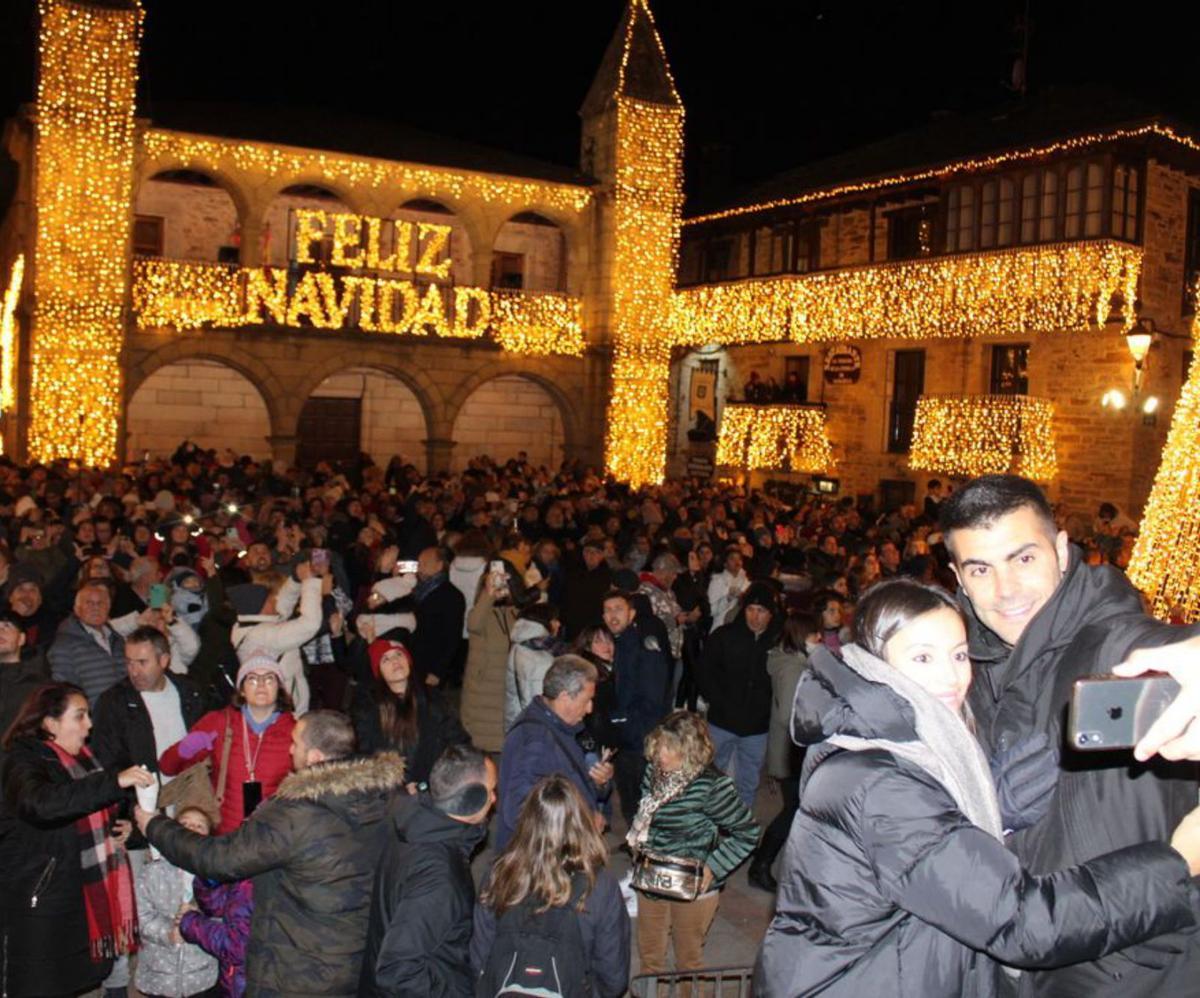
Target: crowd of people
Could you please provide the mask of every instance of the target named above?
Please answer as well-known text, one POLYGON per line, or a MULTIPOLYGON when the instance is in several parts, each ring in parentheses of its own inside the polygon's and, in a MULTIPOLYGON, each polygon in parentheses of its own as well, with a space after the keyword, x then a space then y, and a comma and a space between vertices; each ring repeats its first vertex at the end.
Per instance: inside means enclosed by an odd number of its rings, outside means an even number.
POLYGON ((852 499, 774 496, 728 484, 682 479, 635 491, 572 463, 555 470, 477 457, 463 473, 426 476, 401 460, 298 472, 183 444, 172 457, 114 471, 0 462, 0 909, 4 995, 124 994, 132 982, 143 995, 420 995, 625 993, 635 945, 641 974, 699 970, 726 879, 745 862, 750 885, 778 895, 756 973, 756 994, 1185 995, 1195 974, 1200 834, 1195 767, 1168 759, 1194 758, 1191 686, 1132 770, 1130 756, 1080 758, 1063 750, 1062 715, 1074 679, 1132 658, 1129 671, 1163 662, 1130 652, 1164 645, 1185 681, 1200 637, 1149 618, 1118 566, 1131 529, 1110 506, 1082 532, 1024 479, 992 475, 953 490, 931 480, 924 503, 881 512, 852 499), (782 806, 761 828, 753 810, 763 779, 776 781, 782 806), (495 855, 478 883, 470 862, 488 843, 495 855), (623 881, 610 868, 617 849, 630 856, 623 881))

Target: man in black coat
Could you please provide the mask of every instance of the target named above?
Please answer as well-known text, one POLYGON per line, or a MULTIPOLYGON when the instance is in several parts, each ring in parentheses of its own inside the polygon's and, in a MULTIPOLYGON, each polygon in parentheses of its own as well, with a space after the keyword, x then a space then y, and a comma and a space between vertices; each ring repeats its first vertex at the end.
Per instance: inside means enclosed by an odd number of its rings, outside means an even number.
POLYGON ((390 604, 384 612, 412 612, 416 620, 415 631, 406 643, 412 655, 416 671, 428 685, 437 686, 452 678, 453 667, 462 637, 463 622, 466 613, 465 600, 461 592, 449 580, 448 571, 451 554, 443 548, 435 546, 424 549, 418 559, 417 584, 411 594, 390 604))
MULTIPOLYGON (((1108 671, 1136 649, 1172 644, 1197 634, 1197 628, 1170 627, 1146 615, 1139 595, 1122 573, 1112 566, 1089 567, 1056 525, 1045 497, 1034 483, 1016 476, 994 475, 975 479, 943 502, 938 516, 960 585, 960 603, 968 620, 970 652, 975 671, 969 699, 981 741, 994 756, 1012 751, 1042 733, 1054 747, 1064 746, 1064 719, 1076 678, 1108 671)), ((1173 829, 1197 802, 1197 767, 1158 760, 1136 765, 1128 753, 1078 754, 1063 748, 1057 788, 1045 814, 1007 840, 1025 867, 1034 874, 1047 874, 1123 847, 1150 841, 1169 842, 1173 829)), ((1021 975, 1021 998, 1087 996, 1091 998, 1167 998, 1194 994, 1200 971, 1200 936, 1162 937, 1084 965, 1021 975)))
POLYGON ((568 572, 565 585, 561 618, 565 639, 572 640, 587 626, 600 623, 602 601, 613 584, 612 572, 604 558, 604 541, 590 538, 583 543, 580 562, 576 563, 568 572))
POLYGON ((321 710, 305 714, 293 728, 293 772, 236 832, 213 838, 198 835, 166 818, 135 809, 136 820, 148 841, 174 864, 201 877, 226 881, 254 878, 254 904, 246 964, 247 994, 262 998, 356 996, 370 909, 371 885, 386 842, 388 799, 404 785, 403 762, 394 753, 353 759, 355 740, 351 722, 336 712, 321 710))
POLYGON ((768 652, 778 638, 778 597, 768 584, 757 582, 747 588, 735 621, 717 628, 709 637, 702 652, 697 678, 700 694, 709 704, 708 718, 710 733, 716 749, 715 764, 723 771, 732 775, 742 802, 751 809, 753 805, 766 752, 772 700, 772 684, 766 665, 768 652))
MULTIPOLYGON (((133 631, 125 641, 125 662, 127 677, 102 694, 97 701, 90 742, 92 752, 106 769, 123 770, 134 765, 142 765, 153 772, 158 772, 158 760, 162 753, 178 742, 207 711, 208 706, 198 687, 185 677, 172 674, 169 670, 171 655, 168 639, 157 629, 143 626, 133 631)), ((134 832, 128 844, 130 850, 145 850, 146 844, 139 832, 134 832)))
POLYGON ((388 845, 380 863, 372 897, 368 937, 362 968, 359 996, 398 998, 435 995, 468 998, 475 992, 468 964, 475 891, 469 863, 471 854, 486 835, 486 822, 496 796, 496 766, 481 752, 465 745, 448 748, 433 766, 428 792, 396 800, 388 845))

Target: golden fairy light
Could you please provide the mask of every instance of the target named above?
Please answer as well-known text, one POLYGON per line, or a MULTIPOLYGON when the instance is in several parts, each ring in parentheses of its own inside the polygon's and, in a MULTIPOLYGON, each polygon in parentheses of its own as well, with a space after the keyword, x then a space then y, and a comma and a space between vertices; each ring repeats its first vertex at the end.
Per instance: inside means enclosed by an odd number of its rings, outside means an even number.
POLYGON ((1053 425, 1053 405, 1047 400, 1019 395, 926 395, 918 399, 908 466, 913 469, 966 477, 1011 471, 1039 481, 1050 481, 1057 473, 1053 425))
POLYGON ((825 473, 833 470, 835 462, 826 430, 826 416, 824 408, 787 405, 766 406, 743 404, 726 404, 722 413, 716 460, 716 464, 735 466, 749 470, 775 470, 799 472, 825 473))
POLYGON ((1187 623, 1200 620, 1200 364, 1194 360, 1175 410, 1163 455, 1143 517, 1128 569, 1130 580, 1148 597, 1154 615, 1165 618, 1177 611, 1187 623))
POLYGON ((19 301, 23 279, 25 258, 23 254, 19 254, 12 265, 9 282, 0 305, 0 409, 6 412, 12 409, 16 401, 15 378, 17 331, 16 309, 19 301))

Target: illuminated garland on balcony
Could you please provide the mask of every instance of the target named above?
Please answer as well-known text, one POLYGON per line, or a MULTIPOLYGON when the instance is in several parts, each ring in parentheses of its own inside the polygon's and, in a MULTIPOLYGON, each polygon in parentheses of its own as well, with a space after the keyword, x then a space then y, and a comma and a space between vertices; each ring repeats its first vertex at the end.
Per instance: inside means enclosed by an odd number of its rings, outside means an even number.
POLYGON ((1200 620, 1200 363, 1193 360, 1187 381, 1177 402, 1162 459, 1140 526, 1128 571, 1129 579, 1149 598, 1153 614, 1165 618, 1178 606, 1186 623, 1200 620))
POLYGON ((290 289, 286 271, 269 268, 240 268, 227 265, 159 259, 135 260, 132 298, 139 328, 185 330, 206 327, 232 328, 269 322, 294 328, 346 329, 400 335, 477 338, 490 328, 496 341, 507 351, 529 355, 563 354, 580 357, 584 349, 581 300, 564 295, 478 289, 431 284, 422 289, 412 282, 359 275, 335 277, 330 273, 306 271, 290 289))
POLYGON ((549 210, 578 214, 588 207, 593 193, 586 187, 545 181, 528 180, 359 157, 208 136, 199 136, 157 128, 147 130, 143 145, 145 157, 152 162, 222 174, 229 171, 274 177, 303 177, 306 183, 326 184, 333 188, 369 188, 451 200, 476 199, 518 210, 530 210, 540 205, 549 210))
POLYGON ((916 410, 909 463, 912 469, 966 477, 1012 471, 1038 481, 1050 481, 1057 473, 1053 425, 1053 405, 1047 400, 1017 395, 928 395, 920 397, 916 410))
POLYGON ((124 304, 127 285, 135 127, 134 110, 138 49, 142 11, 136 2, 130 9, 107 9, 67 0, 40 0, 40 68, 36 106, 36 231, 29 452, 34 459, 77 458, 90 465, 105 465, 116 458, 122 379, 119 357, 124 335, 124 304))
POLYGON ((761 469, 819 473, 832 471, 835 463, 830 442, 827 436, 824 409, 789 406, 764 406, 727 404, 722 413, 716 460, 717 465, 730 465, 752 470, 761 469))
POLYGON ((682 224, 691 225, 825 200, 841 196, 888 189, 931 180, 942 180, 958 175, 999 169, 1019 163, 1062 154, 1069 154, 1102 143, 1156 136, 1183 146, 1192 151, 1200 151, 1200 143, 1164 124, 1152 123, 1137 128, 1087 134, 1039 146, 1034 146, 981 157, 961 160, 935 167, 813 190, 796 196, 736 207, 687 219, 682 224))
MULTIPOLYGON (((17 334, 17 322, 15 313, 19 300, 23 279, 25 258, 22 254, 17 256, 11 269, 9 283, 0 306, 0 411, 9 412, 16 403, 15 378, 17 334)), ((0 453, 4 452, 0 441, 0 453)))
MULTIPOLYGON (((1135 300, 1143 252, 1137 247, 1108 241, 1060 244, 855 268, 788 277, 707 286, 677 292, 674 321, 678 342, 691 345, 786 341, 803 342, 895 338, 977 337, 1071 330, 1102 324, 1109 314, 1112 296, 1118 292, 1128 304, 1135 300)), ((1132 307, 1124 310, 1127 326, 1134 320, 1132 307)))

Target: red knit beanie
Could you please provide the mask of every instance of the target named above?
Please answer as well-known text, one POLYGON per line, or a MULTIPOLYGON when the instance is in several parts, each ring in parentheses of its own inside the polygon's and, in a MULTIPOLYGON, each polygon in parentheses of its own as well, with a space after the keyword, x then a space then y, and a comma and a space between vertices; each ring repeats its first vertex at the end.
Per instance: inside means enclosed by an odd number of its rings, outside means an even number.
POLYGON ((411 654, 401 642, 385 638, 377 638, 369 646, 368 650, 372 672, 377 680, 380 675, 381 665, 384 655, 392 650, 398 650, 402 652, 407 660, 411 671, 413 667, 413 662, 411 654))

